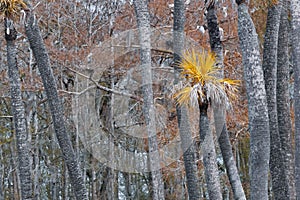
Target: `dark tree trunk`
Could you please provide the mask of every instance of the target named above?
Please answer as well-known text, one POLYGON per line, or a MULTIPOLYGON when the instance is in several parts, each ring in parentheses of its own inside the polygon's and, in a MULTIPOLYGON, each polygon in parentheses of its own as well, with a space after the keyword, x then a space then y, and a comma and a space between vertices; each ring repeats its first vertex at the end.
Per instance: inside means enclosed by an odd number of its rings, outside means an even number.
MULTIPOLYGON (((178 124, 181 141, 181 145, 183 152, 183 157, 187 181, 187 185, 189 197, 190 200, 196 200, 200 199, 200 189, 198 180, 197 175, 197 168, 195 160, 195 152, 194 143, 192 137, 187 108, 184 106, 178 106, 178 104, 176 108, 177 114, 178 124)), ((184 49, 185 33, 184 35, 185 13, 185 8, 183 0, 174 0, 174 18, 173 35, 174 63, 180 62, 183 49, 184 49)), ((179 83, 178 82, 180 71, 175 65, 176 70, 175 73, 175 83, 179 83)))
POLYGON ((290 95, 289 91, 290 71, 289 65, 286 64, 289 63, 289 34, 290 26, 288 18, 288 2, 285 0, 283 0, 283 3, 281 11, 281 15, 279 31, 278 40, 278 48, 277 57, 278 61, 277 66, 277 94, 276 92, 277 100, 278 128, 279 135, 281 143, 282 153, 284 161, 282 165, 284 172, 287 176, 288 183, 289 187, 288 194, 288 199, 296 199, 295 183, 294 170, 294 166, 292 146, 291 138, 292 130, 291 118, 290 107, 290 95))
POLYGON ((222 196, 219 177, 219 173, 216 160, 216 153, 215 149, 214 138, 210 128, 210 123, 207 112, 208 107, 208 103, 202 103, 200 107, 200 121, 199 125, 200 131, 200 138, 201 150, 203 157, 203 163, 205 171, 205 178, 208 192, 209 196, 209 199, 216 200, 221 200, 222 196))
POLYGON ((292 0, 291 2, 292 24, 292 46, 293 58, 294 80, 294 102, 295 124, 295 176, 295 180, 296 194, 297 198, 300 198, 300 44, 299 46, 300 40, 300 20, 299 22, 300 16, 300 0, 292 0))
POLYGON ((281 11, 281 16, 279 32, 278 41, 278 48, 277 57, 278 61, 277 66, 277 94, 276 92, 277 100, 278 128, 284 162, 281 166, 287 176, 288 183, 289 187, 288 192, 288 199, 296 199, 295 194, 294 167, 291 137, 292 131, 290 109, 290 105, 289 84, 290 76, 289 78, 290 69, 288 64, 289 62, 289 34, 290 26, 288 18, 288 5, 287 0, 282 0, 283 3, 281 11))
POLYGON ((50 60, 43 41, 36 18, 32 12, 28 12, 25 24, 26 35, 28 38, 30 46, 33 52, 34 57, 37 63, 38 68, 43 81, 43 84, 46 92, 48 103, 52 117, 54 128, 58 142, 68 169, 69 174, 72 187, 77 199, 80 200, 87 199, 87 193, 82 175, 77 158, 73 149, 71 141, 66 129, 63 110, 63 105, 58 95, 56 82, 50 65, 50 60))
POLYGON ((133 2, 134 4, 136 15, 139 32, 140 42, 140 54, 142 77, 142 87, 144 103, 143 106, 143 111, 147 128, 148 137, 149 155, 149 164, 151 172, 152 178, 152 195, 154 200, 164 200, 164 186, 160 166, 160 162, 156 132, 155 111, 153 100, 152 78, 151 61, 151 44, 150 37, 151 33, 150 26, 150 17, 148 9, 147 1, 143 0, 134 0, 133 2))
MULTIPOLYGON (((244 200, 246 199, 237 168, 235 160, 232 152, 232 148, 228 134, 227 129, 225 115, 226 114, 225 109, 222 105, 213 105, 213 108, 215 124, 216 133, 225 165, 232 189, 234 194, 234 198, 237 200, 244 200)), ((220 38, 220 34, 218 21, 214 3, 211 3, 207 8, 207 14, 206 19, 207 17, 208 28, 210 39, 210 45, 213 52, 215 52, 217 61, 217 66, 222 69, 218 75, 220 79, 224 77, 223 53, 223 49, 220 38)))
POLYGON ((267 102, 263 72, 259 49, 258 37, 253 23, 248 11, 248 5, 243 1, 237 1, 238 5, 238 32, 242 53, 244 69, 244 77, 246 84, 248 103, 249 129, 250 129, 250 196, 252 200, 268 200, 268 175, 269 169, 270 147, 270 141, 269 126, 267 102))
POLYGON ((279 3, 270 7, 268 10, 268 12, 265 37, 264 42, 263 63, 262 64, 264 72, 265 87, 267 96, 268 112, 269 119, 270 137, 270 169, 272 181, 272 191, 274 195, 274 199, 288 199, 288 186, 287 177, 284 173, 285 171, 282 164, 283 162, 283 157, 278 127, 277 108, 276 92, 277 76, 277 52, 278 36, 280 20, 281 9, 282 5, 280 0, 279 3))
POLYGON ((33 199, 31 170, 32 166, 30 152, 30 145, 28 139, 28 134, 26 118, 24 105, 22 99, 20 77, 17 65, 16 50, 15 42, 17 35, 17 33, 14 27, 12 20, 5 18, 5 37, 7 44, 7 54, 8 72, 10 83, 11 103, 13 116, 18 156, 18 163, 19 175, 21 186, 21 199, 33 199))

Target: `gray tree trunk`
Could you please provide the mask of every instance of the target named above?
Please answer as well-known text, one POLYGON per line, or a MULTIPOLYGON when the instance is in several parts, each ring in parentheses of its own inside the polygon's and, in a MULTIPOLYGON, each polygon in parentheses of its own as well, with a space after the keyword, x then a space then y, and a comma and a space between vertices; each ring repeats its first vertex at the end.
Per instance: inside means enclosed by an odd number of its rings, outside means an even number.
POLYGON ((141 63, 142 81, 143 103, 143 111, 147 128, 148 137, 149 155, 149 164, 151 172, 152 178, 152 193, 153 199, 158 200, 164 200, 164 186, 160 166, 160 162, 158 149, 158 145, 156 135, 155 109, 153 101, 152 77, 151 62, 151 46, 150 37, 151 33, 150 26, 150 17, 146 0, 134 0, 133 2, 134 4, 136 15, 139 32, 140 42, 140 57, 141 63))
MULTIPOLYGON (((185 169, 185 173, 187 181, 187 185, 189 197, 190 200, 196 200, 200 199, 200 189, 199 182, 197 176, 197 168, 195 160, 195 150, 194 143, 192 137, 187 108, 184 106, 177 106, 176 107, 178 124, 181 141, 181 145, 183 152, 183 157, 185 169)), ((185 13, 185 8, 183 0, 174 0, 174 15, 173 38, 174 59, 174 63, 180 62, 183 49, 184 49, 185 33, 184 35, 185 13)), ((175 85, 179 80, 180 70, 175 65, 175 85)))
POLYGON ((208 192, 209 196, 209 199, 214 200, 220 200, 222 199, 222 195, 219 177, 219 173, 216 158, 216 154, 213 134, 210 128, 210 123, 207 112, 208 108, 208 102, 204 102, 199 106, 200 110, 200 121, 199 125, 200 131, 200 139, 201 149, 203 157, 203 163, 205 171, 205 178, 208 192))
POLYGON ((13 116, 18 156, 18 165, 21 190, 21 199, 33 199, 32 180, 31 172, 32 166, 30 152, 30 145, 28 139, 28 134, 26 118, 25 114, 25 110, 22 98, 21 88, 20 77, 17 65, 16 50, 15 42, 17 35, 17 33, 14 27, 12 20, 5 18, 5 37, 7 44, 7 54, 8 72, 10 83, 11 103, 13 116))
POLYGON ((66 129, 63 110, 63 105, 60 98, 58 96, 56 82, 52 70, 50 66, 50 62, 49 57, 44 45, 43 41, 36 18, 33 13, 29 12, 25 15, 27 16, 25 26, 26 35, 28 38, 30 46, 33 52, 34 57, 37 63, 38 68, 43 81, 43 84, 46 92, 48 103, 52 117, 54 128, 58 142, 68 169, 69 174, 71 183, 76 197, 79 200, 87 199, 87 191, 85 187, 79 164, 73 149, 72 144, 66 129))
MULTIPOLYGON (((3 182, 4 177, 3 179, 4 175, 4 166, 1 160, 0 165, 0 199, 4 199, 4 187, 3 183, 4 181, 3 182)), ((3 157, 3 152, 1 147, 0 152, 0 156, 3 157)))
POLYGON ((284 172, 287 176, 288 184, 288 199, 296 200, 295 193, 294 168, 292 145, 291 139, 292 129, 290 110, 289 80, 290 80, 289 74, 290 72, 289 65, 286 64, 289 63, 289 32, 290 28, 288 17, 288 5, 287 0, 283 0, 282 3, 281 15, 279 31, 278 42, 278 48, 277 57, 278 61, 277 66, 277 94, 276 92, 277 100, 278 128, 284 162, 281 166, 283 167, 284 172))
POLYGON ((278 36, 282 3, 280 0, 279 3, 271 6, 268 10, 267 22, 266 27, 266 31, 264 41, 263 62, 262 64, 264 72, 265 87, 267 96, 268 112, 269 119, 270 137, 270 169, 272 181, 272 190, 274 198, 279 200, 288 198, 288 184, 287 177, 285 173, 283 162, 283 157, 278 127, 276 90, 277 80, 277 58, 278 36))
MULTIPOLYGON (((213 108, 215 124, 216 133, 225 165, 231 186, 233 191, 234 197, 237 200, 246 200, 245 194, 242 186, 238 171, 234 157, 232 152, 232 148, 228 134, 226 125, 225 112, 225 108, 220 105, 213 105, 213 108)), ((218 20, 214 4, 214 2, 207 7, 207 15, 206 17, 208 25, 208 29, 210 38, 210 44, 212 51, 216 53, 217 65, 223 70, 220 70, 219 77, 222 78, 224 77, 223 53, 223 49, 220 38, 220 34, 218 20)))
POLYGON ((296 194, 297 198, 300 198, 300 48, 299 44, 300 40, 300 5, 300 0, 292 0, 291 2, 292 24, 292 38, 291 36, 292 42, 293 61, 294 77, 294 103, 295 123, 295 180, 296 194))
POLYGON ((259 49, 258 37, 253 23, 248 11, 248 6, 245 2, 236 0, 238 7, 238 32, 242 53, 244 69, 244 77, 246 84, 248 103, 248 111, 250 135, 250 198, 253 200, 268 200, 268 175, 269 169, 270 147, 270 141, 269 126, 267 102, 263 72, 259 49))

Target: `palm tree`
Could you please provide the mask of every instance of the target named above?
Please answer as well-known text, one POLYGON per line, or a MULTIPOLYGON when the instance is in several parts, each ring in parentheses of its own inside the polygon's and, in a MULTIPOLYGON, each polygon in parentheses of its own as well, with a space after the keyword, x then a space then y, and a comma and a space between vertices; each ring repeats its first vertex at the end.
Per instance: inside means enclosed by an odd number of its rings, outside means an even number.
MULTIPOLYGON (((178 106, 177 104, 176 108, 178 125, 180 135, 181 143, 181 147, 183 151, 183 159, 185 168, 185 172, 187 183, 187 187, 190 200, 196 200, 200 199, 199 181, 197 175, 197 168, 195 160, 195 149, 189 121, 188 112, 186 106, 178 106)), ((185 13, 185 7, 184 0, 174 0, 174 15, 173 38, 174 59, 174 63, 180 62, 183 49, 184 49, 184 35, 185 13)), ((175 72, 175 77, 174 84, 178 83, 180 74, 180 69, 176 67, 175 72)))
POLYGON ((280 19, 281 9, 282 5, 282 1, 277 2, 279 3, 270 6, 268 10, 265 38, 264 39, 264 44, 263 61, 262 65, 264 72, 265 87, 266 91, 267 99, 269 120, 270 134, 270 170, 272 181, 272 191, 274 195, 274 199, 288 199, 288 181, 287 176, 285 173, 285 168, 283 164, 283 159, 284 155, 282 151, 281 143, 281 139, 279 135, 278 123, 276 90, 277 80, 277 49, 280 19))
POLYGON ((291 36, 292 44, 293 59, 294 79, 294 102, 295 124, 295 181, 296 195, 298 199, 300 196, 300 48, 299 44, 300 38, 300 31, 299 33, 300 23, 299 19, 300 17, 300 0, 292 0, 291 2, 292 24, 292 38, 291 36))
POLYGON ((151 172, 152 184, 152 195, 154 200, 164 200, 164 192, 163 181, 160 167, 159 162, 158 143, 157 143, 155 115, 155 109, 153 99, 152 76, 151 64, 150 33, 151 35, 150 24, 150 15, 148 9, 147 1, 143 0, 134 0, 133 3, 134 4, 137 21, 139 31, 140 43, 141 48, 140 49, 141 71, 142 73, 142 87, 144 103, 143 106, 143 111, 145 119, 147 130, 148 135, 149 155, 149 162, 151 172))
POLYGON ((62 102, 58 95, 57 86, 56 82, 50 63, 50 59, 44 44, 40 29, 35 16, 33 12, 29 11, 26 15, 25 28, 25 32, 27 37, 39 70, 43 83, 47 97, 47 101, 49 106, 52 117, 53 123, 54 128, 59 145, 63 155, 64 160, 66 163, 67 167, 70 177, 71 184, 73 188, 76 198, 82 200, 87 199, 87 192, 81 170, 71 142, 70 137, 67 131, 64 118, 64 110, 62 102))
POLYGON ((290 69, 287 65, 289 62, 289 33, 290 25, 288 17, 288 5, 289 5, 287 0, 283 0, 280 23, 278 41, 278 46, 277 57, 278 61, 277 66, 277 89, 276 93, 277 103, 278 125, 279 135, 281 143, 283 159, 284 163, 282 165, 287 176, 289 187, 288 193, 289 197, 288 198, 292 200, 296 198, 294 174, 294 168, 292 144, 291 139, 292 131, 292 127, 290 109, 290 95, 289 91, 290 85, 289 86, 290 74, 290 69))
MULTIPOLYGON (((236 163, 232 152, 232 148, 228 134, 226 122, 226 112, 224 106, 213 106, 213 109, 215 125, 216 135, 217 135, 220 148, 228 176, 235 199, 242 200, 246 199, 245 195, 239 175, 236 163)), ((224 66, 223 62, 224 58, 223 53, 223 47, 221 42, 221 38, 220 29, 218 22, 217 9, 216 11, 215 1, 206 2, 207 8, 207 13, 206 17, 207 21, 207 25, 209 34, 211 50, 216 54, 216 60, 217 64, 220 69, 218 75, 220 78, 224 78, 224 66)))
POLYGON ((197 53, 193 50, 190 52, 186 52, 183 56, 183 58, 179 65, 182 69, 182 76, 186 78, 187 82, 185 86, 176 93, 175 97, 180 106, 183 104, 199 108, 200 112, 200 121, 199 125, 200 129, 200 139, 202 150, 206 181, 209 195, 209 199, 213 199, 217 200, 222 198, 217 166, 216 161, 216 154, 214 144, 213 135, 210 129, 210 123, 208 115, 208 109, 212 102, 217 105, 225 104, 228 109, 230 106, 230 97, 235 97, 235 93, 237 90, 236 86, 238 86, 239 82, 235 80, 220 78, 217 75, 220 69, 216 67, 216 60, 213 53, 204 51, 197 53))
POLYGON ((25 109, 22 97, 20 78, 19 72, 16 59, 16 47, 15 43, 17 36, 17 31, 15 30, 14 23, 13 19, 17 16, 20 10, 26 7, 25 3, 21 0, 11 1, 5 1, 1 0, 0 3, 0 12, 4 15, 5 19, 5 37, 7 44, 7 52, 8 74, 10 83, 11 103, 12 110, 14 122, 14 126, 16 139, 18 158, 18 162, 19 176, 21 187, 21 195, 22 199, 33 199, 32 186, 31 170, 30 145, 30 141, 28 141, 28 133, 26 120, 25 113, 25 109))
POLYGON ((248 1, 242 0, 236 0, 238 7, 238 31, 240 47, 242 52, 244 71, 244 77, 246 85, 248 104, 248 112, 250 135, 250 179, 250 198, 254 200, 260 199, 264 200, 268 199, 268 182, 269 170, 270 148, 270 141, 268 113, 265 85, 261 60, 260 57, 258 37, 252 20, 248 10, 248 1))

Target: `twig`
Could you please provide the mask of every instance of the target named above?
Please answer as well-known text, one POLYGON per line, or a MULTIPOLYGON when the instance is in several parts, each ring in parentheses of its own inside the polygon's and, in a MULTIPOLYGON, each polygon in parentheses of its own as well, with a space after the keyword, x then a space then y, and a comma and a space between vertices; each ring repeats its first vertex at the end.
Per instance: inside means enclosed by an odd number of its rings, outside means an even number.
POLYGON ((87 92, 88 91, 97 87, 98 86, 95 85, 88 87, 80 92, 75 92, 63 90, 57 90, 60 92, 72 95, 78 95, 79 96, 87 92))
MULTIPOLYGON (((110 47, 117 47, 128 48, 132 48, 139 49, 140 47, 140 45, 127 45, 129 46, 123 45, 113 45, 110 47)), ((156 48, 151 48, 151 50, 163 53, 172 54, 173 54, 173 51, 169 50, 162 49, 156 48)))
POLYGON ((0 118, 13 118, 13 116, 0 116, 0 118))
POLYGON ((233 138, 233 143, 235 143, 235 142, 238 138, 240 133, 242 133, 244 130, 247 132, 247 131, 249 131, 249 128, 243 127, 241 129, 236 132, 235 136, 234 136, 234 138, 233 138), (245 129, 246 129, 246 130, 245 129))

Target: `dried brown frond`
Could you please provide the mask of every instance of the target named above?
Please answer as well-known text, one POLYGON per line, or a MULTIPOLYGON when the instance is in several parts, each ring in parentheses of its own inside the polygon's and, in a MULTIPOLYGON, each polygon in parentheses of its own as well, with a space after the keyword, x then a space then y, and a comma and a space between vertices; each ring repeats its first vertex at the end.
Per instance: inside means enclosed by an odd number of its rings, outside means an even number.
POLYGON ((19 16, 22 9, 26 9, 27 7, 24 1, 22 0, 0 0, 0 11, 1 15, 4 15, 5 17, 12 18, 19 16))

